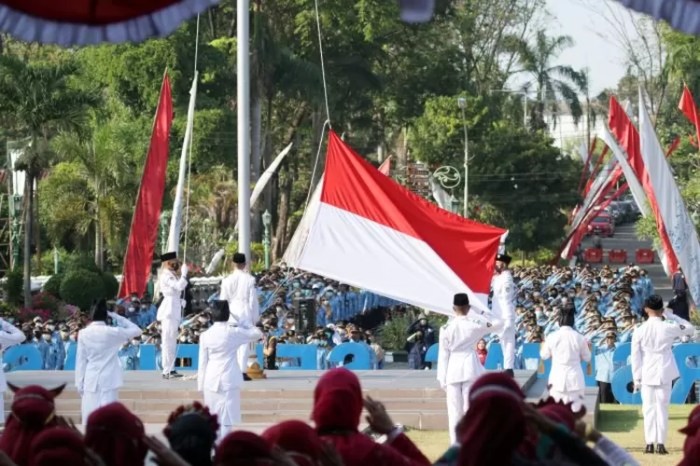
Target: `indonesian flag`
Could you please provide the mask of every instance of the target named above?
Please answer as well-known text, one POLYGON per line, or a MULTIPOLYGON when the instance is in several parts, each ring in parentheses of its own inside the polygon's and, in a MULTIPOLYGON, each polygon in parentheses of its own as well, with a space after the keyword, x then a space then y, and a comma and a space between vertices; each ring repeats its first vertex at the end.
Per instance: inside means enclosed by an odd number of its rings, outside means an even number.
POLYGON ((504 230, 466 219, 438 207, 388 178, 341 141, 337 134, 330 131, 325 172, 318 186, 284 257, 288 265, 368 290, 381 295, 447 315, 452 314, 452 298, 455 293, 464 292, 468 294, 473 307, 486 310, 495 259, 504 230))
POLYGON ((668 229, 659 209, 658 199, 663 193, 658 192, 650 180, 650 166, 645 163, 640 146, 640 135, 626 112, 615 98, 611 96, 609 104, 609 112, 608 125, 612 133, 622 149, 626 152, 630 166, 641 183, 648 200, 651 211, 655 217, 657 229, 661 242, 663 254, 660 254, 665 272, 670 275, 677 268, 678 262, 667 233, 668 229))
POLYGON ((687 280, 690 294, 696 303, 700 298, 700 244, 696 230, 676 183, 669 163, 659 142, 644 103, 641 88, 639 94, 639 115, 641 155, 647 168, 650 183, 657 195, 658 212, 665 226, 675 256, 682 267, 687 280))

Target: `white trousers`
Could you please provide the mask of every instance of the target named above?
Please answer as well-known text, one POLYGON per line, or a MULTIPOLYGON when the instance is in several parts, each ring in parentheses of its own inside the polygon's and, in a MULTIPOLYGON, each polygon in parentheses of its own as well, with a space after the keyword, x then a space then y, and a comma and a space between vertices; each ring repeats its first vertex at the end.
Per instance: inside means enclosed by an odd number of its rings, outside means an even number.
POLYGON ((250 351, 250 345, 246 343, 240 346, 237 351, 237 361, 242 372, 244 375, 247 371, 250 351))
POLYGON ((228 391, 218 392, 204 390, 204 399, 205 405, 209 407, 212 412, 216 413, 220 426, 217 439, 217 443, 221 441, 226 435, 232 431, 235 426, 241 423, 241 416, 240 412, 241 400, 240 389, 233 389, 228 391))
POLYGON ((668 423, 668 409, 672 388, 670 383, 658 386, 642 385, 641 388, 642 406, 644 421, 645 440, 647 444, 657 443, 658 444, 665 444, 667 435, 668 423))
POLYGON ((85 426, 89 416, 92 412, 101 407, 116 401, 118 400, 118 390, 104 390, 93 392, 85 391, 82 396, 81 405, 82 424, 85 426))
POLYGON ((4 426, 5 422, 5 406, 4 408, 5 403, 4 398, 5 393, 4 391, 0 391, 0 425, 4 426))
POLYGON ((169 373, 174 370, 176 354, 178 333, 179 329, 179 321, 174 319, 165 319, 161 321, 161 359, 163 371, 162 372, 164 375, 169 373))
POLYGON ((515 355, 515 327, 509 327, 511 328, 504 329, 499 336, 499 339, 501 346, 503 354, 503 369, 514 369, 515 355))
POLYGON ((467 411, 469 406, 469 390, 472 383, 458 383, 454 384, 447 384, 446 389, 446 396, 449 432, 451 445, 455 445, 457 442, 456 428, 458 423, 467 411))
POLYGON ((585 389, 581 390, 569 390, 565 392, 555 390, 551 388, 549 390, 549 394, 555 401, 567 404, 572 402, 572 411, 577 412, 581 409, 584 403, 585 395, 585 389))

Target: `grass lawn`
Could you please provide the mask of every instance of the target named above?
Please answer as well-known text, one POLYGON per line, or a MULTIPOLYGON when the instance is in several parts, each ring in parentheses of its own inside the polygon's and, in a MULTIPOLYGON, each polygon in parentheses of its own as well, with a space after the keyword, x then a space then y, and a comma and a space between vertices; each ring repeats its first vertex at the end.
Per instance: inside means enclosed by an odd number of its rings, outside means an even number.
MULTIPOLYGON (((686 424, 688 415, 694 405, 671 405, 669 412, 669 431, 666 446, 670 453, 668 456, 650 455, 644 455, 644 438, 641 406, 605 405, 601 407, 598 429, 606 436, 627 450, 644 466, 677 465, 682 456, 682 448, 684 436, 677 431, 686 424)), ((408 435, 432 462, 440 457, 447 448, 449 443, 447 431, 424 431, 410 430, 408 435)))

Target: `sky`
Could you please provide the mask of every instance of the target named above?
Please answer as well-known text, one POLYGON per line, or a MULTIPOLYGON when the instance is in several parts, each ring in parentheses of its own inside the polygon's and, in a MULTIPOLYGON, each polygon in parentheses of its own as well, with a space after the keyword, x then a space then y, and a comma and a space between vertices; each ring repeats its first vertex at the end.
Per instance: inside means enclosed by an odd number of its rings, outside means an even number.
POLYGON ((577 69, 588 68, 593 97, 606 88, 615 88, 619 79, 625 74, 625 52, 615 39, 615 28, 607 22, 603 15, 612 20, 620 19, 627 28, 632 27, 629 11, 615 1, 607 0, 546 0, 549 17, 542 20, 549 35, 570 35, 576 44, 561 54, 557 64, 567 64, 577 69), (615 15, 610 15, 610 7, 615 15))

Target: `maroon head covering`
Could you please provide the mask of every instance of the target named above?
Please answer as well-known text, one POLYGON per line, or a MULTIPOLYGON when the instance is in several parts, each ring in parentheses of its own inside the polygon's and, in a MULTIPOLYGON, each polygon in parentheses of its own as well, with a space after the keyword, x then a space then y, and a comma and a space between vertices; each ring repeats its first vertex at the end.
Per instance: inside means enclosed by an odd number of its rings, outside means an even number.
POLYGON ((510 376, 500 373, 489 373, 477 380, 471 388, 469 396, 470 402, 469 409, 457 427, 457 434, 461 447, 458 462, 459 466, 470 466, 510 464, 513 454, 524 438, 526 425, 522 405, 524 396, 521 389, 510 376))
POLYGON ((301 421, 293 420, 280 423, 266 430, 261 436, 272 445, 277 446, 286 451, 298 466, 313 466, 318 462, 322 454, 323 444, 321 440, 313 429, 307 424, 301 421))
POLYGON ((5 429, 0 440, 0 450, 4 451, 17 465, 24 466, 28 464, 31 444, 34 439, 41 431, 56 425, 55 405, 54 400, 63 390, 65 385, 50 390, 34 385, 20 388, 8 383, 8 387, 15 393, 10 414, 7 420, 5 429))
POLYGON ((363 405, 362 393, 359 378, 352 372, 343 368, 337 368, 327 372, 319 379, 314 392, 314 403, 312 418, 319 433, 336 430, 357 431, 360 421, 363 405))
POLYGON ((569 431, 574 431, 575 427, 576 419, 569 404, 551 403, 551 404, 547 404, 538 409, 539 412, 556 423, 564 425, 569 431))
POLYGON ((678 466, 687 466, 700 464, 700 404, 693 409, 689 415, 687 425, 678 431, 686 435, 683 448, 684 458, 678 466))
POLYGON ((85 438, 85 444, 104 459, 106 466, 134 466, 143 465, 148 449, 143 440, 145 430, 142 422, 124 406, 120 403, 114 402, 96 410, 88 416, 85 438))
POLYGON ((215 460, 214 462, 215 466, 252 466, 268 464, 273 464, 272 459, 272 452, 270 444, 261 437, 254 433, 243 431, 237 431, 228 434, 221 442, 216 449, 215 460))
POLYGON ((85 444, 78 433, 70 429, 62 427, 53 427, 43 431, 35 438, 31 444, 31 451, 28 466, 55 466, 59 465, 74 466, 88 466, 85 444))

